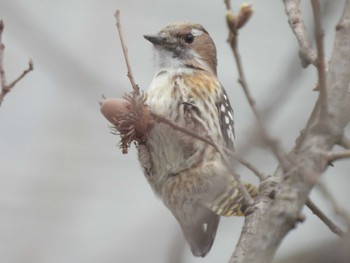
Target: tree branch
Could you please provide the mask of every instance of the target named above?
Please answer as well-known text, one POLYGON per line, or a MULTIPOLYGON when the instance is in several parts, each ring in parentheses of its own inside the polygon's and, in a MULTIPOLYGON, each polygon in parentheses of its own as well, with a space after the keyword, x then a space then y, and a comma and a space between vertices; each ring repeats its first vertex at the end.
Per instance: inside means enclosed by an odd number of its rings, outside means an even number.
POLYGON ((30 58, 29 62, 28 69, 24 70, 22 74, 10 83, 8 84, 6 80, 6 78, 4 66, 4 52, 5 46, 2 41, 2 35, 4 27, 4 25, 3 20, 0 20, 0 74, 1 84, 0 103, 0 107, 2 103, 4 99, 4 98, 20 80, 24 78, 26 74, 33 70, 33 62, 30 58))
POLYGON ((330 162, 336 161, 337 160, 350 158, 350 150, 344 150, 346 151, 332 152, 326 153, 327 160, 330 162))
MULTIPOLYGON (((246 216, 244 226, 238 244, 230 262, 270 262, 283 238, 296 224, 300 210, 307 200, 310 191, 314 185, 317 178, 326 168, 328 164, 324 157, 323 152, 329 152, 335 144, 341 140, 344 128, 347 124, 350 118, 347 92, 350 82, 350 56, 348 50, 350 43, 350 7, 349 0, 347 0, 343 16, 337 27, 337 31, 331 63, 328 71, 325 85, 329 88, 328 106, 329 112, 335 118, 327 118, 327 125, 320 126, 321 121, 320 114, 316 114, 319 103, 316 103, 314 110, 315 114, 311 114, 303 135, 303 140, 299 140, 294 148, 286 158, 274 140, 269 135, 256 108, 254 99, 251 95, 245 78, 236 43, 232 38, 230 43, 235 57, 239 74, 239 81, 262 131, 263 137, 281 164, 281 167, 277 168, 273 177, 265 176, 249 163, 240 161, 236 154, 223 147, 215 144, 211 138, 198 135, 187 129, 178 125, 159 115, 152 114, 156 121, 163 123, 177 130, 204 142, 215 148, 223 158, 225 164, 229 169, 233 176, 237 176, 231 168, 232 164, 228 163, 227 154, 232 154, 236 160, 244 165, 265 182, 267 186, 262 188, 254 205, 253 212, 246 216), (293 160, 297 165, 291 167, 286 161, 293 160), (276 190, 273 201, 269 195, 276 190), (334 77, 339 80, 335 86, 334 77), (341 64, 342 70, 338 70, 341 64), (286 179, 281 183, 282 178, 286 179)), ((127 55, 127 49, 120 30, 119 10, 116 14, 118 29, 128 70, 128 76, 133 87, 135 95, 140 90, 135 83, 127 55)), ((251 204, 251 198, 238 178, 239 190, 251 204)), ((238 33, 229 26, 231 35, 238 33)), ((229 2, 225 0, 226 6, 230 8, 229 2)))
POLYGON ((306 203, 306 206, 327 226, 332 232, 340 237, 344 236, 345 234, 345 232, 340 229, 334 222, 325 215, 313 201, 309 198, 308 199, 306 203))
POLYGON ((316 58, 318 77, 318 89, 320 93, 319 95, 320 101, 320 118, 325 121, 328 117, 328 110, 327 101, 328 99, 326 81, 326 65, 324 51, 324 33, 322 29, 320 18, 320 7, 319 0, 311 0, 312 7, 313 11, 315 28, 315 33, 314 31, 316 41, 317 51, 317 60, 316 58))
POLYGON ((138 97, 139 93, 139 88, 134 79, 134 77, 131 68, 128 56, 128 49, 125 43, 122 31, 120 20, 120 12, 118 9, 115 14, 116 21, 116 25, 121 43, 124 55, 125 61, 127 68, 128 73, 127 74, 128 77, 132 86, 134 92, 138 97))
POLYGON ((327 118, 327 125, 321 125, 322 121, 318 115, 311 120, 305 128, 303 139, 298 141, 289 154, 299 165, 289 170, 287 177, 281 167, 277 168, 274 174, 277 178, 285 178, 283 182, 278 185, 278 191, 273 202, 265 199, 257 199, 255 205, 258 209, 250 215, 246 216, 244 226, 240 238, 230 262, 263 262, 271 262, 278 247, 288 232, 295 226, 300 210, 307 200, 310 191, 315 183, 317 176, 325 170, 328 164, 320 151, 330 151, 336 143, 341 140, 345 127, 349 122, 350 115, 349 96, 348 92, 350 80, 350 0, 346 0, 345 8, 337 28, 331 61, 327 73, 326 84, 328 88, 328 109, 333 118, 327 118))
POLYGON ((299 44, 299 56, 301 60, 303 68, 306 68, 310 63, 316 66, 317 56, 316 52, 312 49, 311 44, 307 35, 306 28, 300 12, 299 6, 300 4, 300 0, 284 0, 285 10, 288 17, 288 21, 291 28, 296 37, 299 44))
MULTIPOLYGON (((283 152, 280 148, 278 141, 270 136, 264 123, 261 116, 260 112, 257 110, 255 101, 250 91, 244 72, 242 64, 240 55, 238 51, 237 43, 238 29, 237 25, 240 24, 234 18, 229 1, 225 1, 226 7, 228 12, 226 16, 229 32, 229 37, 228 41, 232 50, 236 64, 239 77, 238 81, 241 85, 243 91, 251 109, 257 121, 258 125, 259 131, 264 142, 272 151, 284 169, 287 169, 290 165, 283 152)), ((241 7, 241 12, 243 9, 241 7)))
POLYGON ((318 181, 317 186, 317 187, 323 195, 326 199, 327 198, 331 205, 335 214, 339 216, 347 225, 349 228, 350 226, 350 215, 340 206, 335 198, 331 193, 327 187, 322 181, 318 181))
POLYGON ((226 151, 229 149, 225 148, 225 152, 231 156, 244 166, 250 170, 258 177, 260 181, 263 181, 267 179, 269 177, 263 173, 256 167, 252 164, 244 159, 239 155, 237 153, 230 151, 226 151))

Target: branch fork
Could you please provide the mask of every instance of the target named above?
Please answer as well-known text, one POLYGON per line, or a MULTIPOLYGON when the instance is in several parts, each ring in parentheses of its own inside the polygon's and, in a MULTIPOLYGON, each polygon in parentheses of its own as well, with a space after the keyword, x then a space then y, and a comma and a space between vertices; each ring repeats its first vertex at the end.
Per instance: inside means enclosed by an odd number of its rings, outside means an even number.
POLYGON ((6 76, 4 66, 4 52, 5 46, 2 41, 2 34, 4 29, 4 25, 3 20, 0 20, 0 74, 1 84, 0 103, 0 107, 5 97, 19 81, 25 77, 28 73, 34 69, 33 63, 32 59, 29 60, 27 69, 23 71, 23 73, 10 83, 7 83, 6 78, 6 76))

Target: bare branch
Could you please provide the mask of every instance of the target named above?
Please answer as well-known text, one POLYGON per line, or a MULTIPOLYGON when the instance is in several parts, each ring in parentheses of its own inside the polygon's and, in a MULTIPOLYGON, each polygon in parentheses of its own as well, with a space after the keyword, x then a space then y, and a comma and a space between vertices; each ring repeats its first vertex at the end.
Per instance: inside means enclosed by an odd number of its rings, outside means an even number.
POLYGON ((2 34, 4 29, 4 25, 3 20, 0 20, 0 67, 1 83, 2 87, 6 86, 6 80, 4 68, 3 64, 4 51, 5 47, 3 43, 2 42, 2 34))
POLYGON ((331 205, 335 214, 339 216, 347 225, 349 228, 350 226, 350 216, 345 209, 342 208, 338 203, 335 198, 331 193, 324 182, 318 180, 317 187, 323 195, 326 199, 327 198, 331 205))
POLYGON ((327 160, 330 162, 336 161, 337 160, 350 158, 350 150, 344 150, 346 151, 332 152, 326 153, 327 160))
POLYGON ((340 237, 344 236, 345 234, 345 232, 338 227, 332 220, 327 217, 313 201, 309 198, 307 199, 306 205, 320 220, 326 224, 326 225, 332 232, 340 237))
POLYGON ((289 176, 285 176, 285 172, 280 166, 276 170, 273 177, 284 178, 283 183, 278 183, 278 190, 273 201, 257 198, 254 207, 258 208, 250 215, 245 217, 244 226, 239 240, 230 262, 255 262, 263 263, 271 262, 280 244, 289 231, 293 229, 297 221, 300 210, 305 204, 309 194, 315 183, 316 179, 327 167, 328 163, 321 151, 328 152, 343 137, 344 129, 350 120, 349 90, 350 76, 350 55, 349 51, 350 41, 350 0, 346 0, 343 13, 337 27, 331 60, 327 74, 326 81, 329 93, 328 102, 328 109, 333 118, 328 118, 326 127, 320 126, 320 121, 317 115, 317 109, 319 102, 316 104, 303 133, 302 139, 297 140, 296 144, 289 154, 294 161, 303 165, 293 167, 288 172, 289 176))
MULTIPOLYGON (((262 119, 260 112, 257 110, 255 101, 250 91, 244 72, 242 64, 240 55, 238 51, 237 42, 237 38, 238 32, 236 27, 234 27, 236 24, 230 20, 229 16, 227 14, 227 22, 229 30, 229 43, 234 56, 238 72, 239 77, 238 82, 240 83, 251 109, 257 121, 260 133, 263 140, 266 144, 272 151, 284 169, 287 169, 290 165, 283 152, 280 148, 277 140, 271 137, 268 132, 266 127, 262 119)), ((232 9, 227 9, 228 12, 232 13, 232 9)), ((231 7, 225 1, 227 8, 231 7)))
POLYGON ((9 84, 7 85, 9 89, 13 88, 17 83, 18 82, 29 72, 34 69, 34 67, 32 59, 30 59, 28 63, 28 68, 22 72, 23 73, 9 84))
POLYGON ((26 74, 33 70, 33 63, 32 59, 29 60, 29 64, 27 69, 23 71, 23 73, 13 81, 11 83, 7 84, 4 66, 4 52, 5 46, 2 41, 2 35, 4 27, 4 24, 2 20, 0 20, 0 74, 1 84, 0 103, 0 107, 6 95, 7 95, 18 82, 26 76, 26 74))
POLYGON ((134 79, 133 73, 131 68, 128 56, 128 49, 125 43, 122 31, 120 20, 120 12, 118 9, 115 14, 116 22, 116 24, 118 32, 122 47, 126 64, 128 73, 127 74, 128 77, 132 86, 135 95, 139 95, 139 88, 134 79))
MULTIPOLYGON (((283 183, 279 185, 274 202, 268 195, 259 193, 259 199, 254 205, 254 212, 247 215, 240 239, 235 252, 230 262, 270 262, 278 246, 283 238, 296 224, 301 207, 306 203, 309 192, 313 186, 317 177, 323 172, 328 164, 319 149, 326 152, 330 150, 348 122, 348 118, 334 118, 328 120, 334 129, 333 133, 329 133, 316 129, 312 130, 313 134, 310 133, 314 118, 307 125, 305 136, 302 141, 298 141, 296 146, 287 158, 274 139, 270 137, 255 104, 247 83, 238 51, 236 41, 237 31, 229 26, 231 36, 230 41, 231 47, 235 57, 239 74, 239 81, 256 118, 264 140, 274 153, 281 165, 276 171, 274 176, 269 177, 264 175, 249 163, 240 161, 236 154, 223 147, 214 143, 210 137, 198 135, 190 130, 176 124, 162 116, 151 113, 157 121, 204 142, 215 148, 220 154, 230 172, 237 180, 239 189, 250 205, 253 201, 235 173, 232 169, 226 154, 231 154, 237 160, 264 180, 276 179, 276 181, 284 176, 287 170, 289 175, 283 183), (298 160, 302 165, 291 167, 291 160, 298 160), (305 174, 311 174, 312 180, 305 180, 305 174)), ((332 64, 327 75, 326 83, 329 87, 330 91, 334 90, 329 99, 329 106, 335 116, 342 110, 345 103, 343 93, 344 85, 332 86, 328 75, 336 75, 336 67, 332 64), (335 103, 336 96, 331 99, 339 91, 342 99, 335 103)), ((348 59, 348 54, 340 56, 336 47, 349 45, 348 33, 350 27, 345 23, 339 23, 340 31, 346 31, 337 34, 332 58, 335 65, 348 59)), ((126 46, 123 46, 124 54, 128 69, 128 77, 136 93, 133 83, 137 86, 134 81, 128 59, 126 46)), ((345 62, 341 77, 350 75, 350 68, 345 62)), ((120 26, 119 17, 119 10, 116 14, 118 31, 120 26)), ((230 2, 225 0, 226 7, 230 9, 230 2)), ((285 2, 295 2, 298 7, 299 1, 291 1, 285 0, 285 2)), ((314 109, 315 117, 318 110, 314 109)), ((341 84, 349 79, 344 79, 341 84)), ((346 1, 349 6, 350 0, 346 1)))
POLYGON ((326 65, 324 51, 324 33, 321 25, 320 16, 320 7, 319 0, 311 0, 314 17, 315 31, 314 33, 316 41, 317 51, 317 58, 316 62, 318 74, 318 89, 320 92, 319 97, 320 95, 320 118, 325 121, 328 117, 328 111, 327 98, 328 100, 326 81, 326 65))
POLYGON ((225 152, 231 156, 244 166, 250 170, 258 177, 260 181, 266 180, 269 177, 263 173, 256 167, 252 164, 244 159, 239 155, 234 152, 230 151, 226 148, 225 147, 225 152))
POLYGON ((299 9, 300 0, 284 0, 285 10, 288 17, 288 21, 291 28, 296 37, 299 44, 299 56, 301 60, 303 68, 306 68, 310 63, 316 66, 317 54, 312 48, 306 32, 306 28, 299 9))

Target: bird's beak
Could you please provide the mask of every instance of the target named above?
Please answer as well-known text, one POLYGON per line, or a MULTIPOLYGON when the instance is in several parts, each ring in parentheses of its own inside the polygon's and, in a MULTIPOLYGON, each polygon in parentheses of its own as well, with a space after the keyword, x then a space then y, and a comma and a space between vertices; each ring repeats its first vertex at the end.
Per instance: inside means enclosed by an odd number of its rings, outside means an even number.
POLYGON ((166 43, 166 39, 165 37, 161 37, 157 35, 144 35, 144 38, 151 42, 152 44, 157 45, 162 45, 166 43))

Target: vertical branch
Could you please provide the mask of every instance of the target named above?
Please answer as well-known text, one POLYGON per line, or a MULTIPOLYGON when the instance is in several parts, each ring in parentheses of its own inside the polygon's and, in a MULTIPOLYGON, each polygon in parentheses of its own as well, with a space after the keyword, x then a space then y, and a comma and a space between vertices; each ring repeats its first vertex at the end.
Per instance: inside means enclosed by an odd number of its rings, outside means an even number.
POLYGON ((328 116, 328 101, 327 103, 328 97, 327 91, 326 76, 326 65, 324 51, 324 32, 321 25, 320 16, 320 5, 319 0, 311 0, 313 12, 315 28, 314 32, 316 41, 317 51, 317 58, 316 62, 318 75, 318 87, 320 99, 320 116, 321 120, 325 120, 328 116))
POLYGON ((10 83, 8 84, 6 80, 4 65, 4 52, 5 46, 2 41, 2 35, 4 27, 4 24, 2 20, 0 20, 0 74, 1 84, 0 103, 0 107, 2 103, 4 99, 4 98, 11 90, 21 79, 25 77, 26 74, 33 70, 33 63, 31 59, 30 59, 28 64, 29 64, 27 69, 22 72, 22 74, 10 83))
MULTIPOLYGON (((3 90, 6 85, 6 79, 3 64, 4 51, 5 47, 2 41, 2 35, 4 27, 4 25, 3 20, 0 20, 0 69, 1 85, 3 90)), ((1 98, 0 103, 1 105, 2 100, 1 98)))
POLYGON ((288 17, 288 21, 290 26, 292 30, 295 35, 299 45, 299 56, 301 60, 303 68, 306 68, 310 64, 316 65, 316 61, 317 57, 316 53, 311 46, 311 44, 307 34, 305 25, 301 15, 299 7, 300 3, 300 0, 283 0, 285 7, 285 11, 288 17))
MULTIPOLYGON (((323 172, 327 168, 327 163, 323 161, 324 157, 320 155, 320 151, 328 151, 343 137, 344 129, 350 120, 349 109, 350 57, 350 0, 346 0, 342 16, 337 26, 331 59, 331 62, 327 71, 327 79, 328 91, 333 93, 328 97, 328 101, 327 107, 332 114, 332 118, 328 118, 327 122, 332 128, 332 132, 325 132, 324 129, 315 129, 304 136, 303 140, 297 142, 298 150, 294 147, 289 154, 294 155, 300 164, 289 171, 289 175, 279 186, 274 200, 266 203, 262 208, 259 198, 257 201, 260 209, 245 218, 244 227, 234 253, 231 258, 231 263, 246 262, 254 262, 259 263, 266 262, 271 262, 280 244, 285 237, 295 226, 296 221, 301 208, 307 200, 309 194, 315 183, 313 180, 306 180, 305 172, 310 173, 314 177, 323 172)), ((283 178, 284 174, 280 166, 275 171, 274 177, 283 178)), ((343 143, 347 148, 348 142, 343 143)))
POLYGON ((242 64, 240 55, 238 51, 237 43, 238 39, 238 29, 244 25, 248 20, 252 12, 251 6, 242 5, 240 13, 236 18, 233 14, 231 7, 230 2, 225 0, 225 4, 227 9, 227 13, 226 17, 229 30, 229 40, 228 40, 232 50, 236 64, 239 77, 238 82, 240 83, 244 93, 247 99, 251 109, 256 119, 258 124, 259 130, 264 141, 270 148, 284 169, 285 171, 289 167, 289 163, 279 146, 277 140, 276 140, 270 136, 266 127, 263 122, 261 115, 257 109, 255 101, 250 91, 244 72, 242 64), (240 20, 241 17, 244 22, 243 24, 240 20), (240 14, 245 14, 244 16, 240 14))
POLYGON ((139 88, 137 84, 135 82, 133 74, 131 68, 128 56, 128 49, 125 43, 122 31, 120 20, 120 12, 118 9, 115 14, 117 30, 118 30, 119 37, 122 47, 126 64, 127 68, 127 75, 129 79, 132 86, 134 92, 137 97, 139 94, 139 88))

